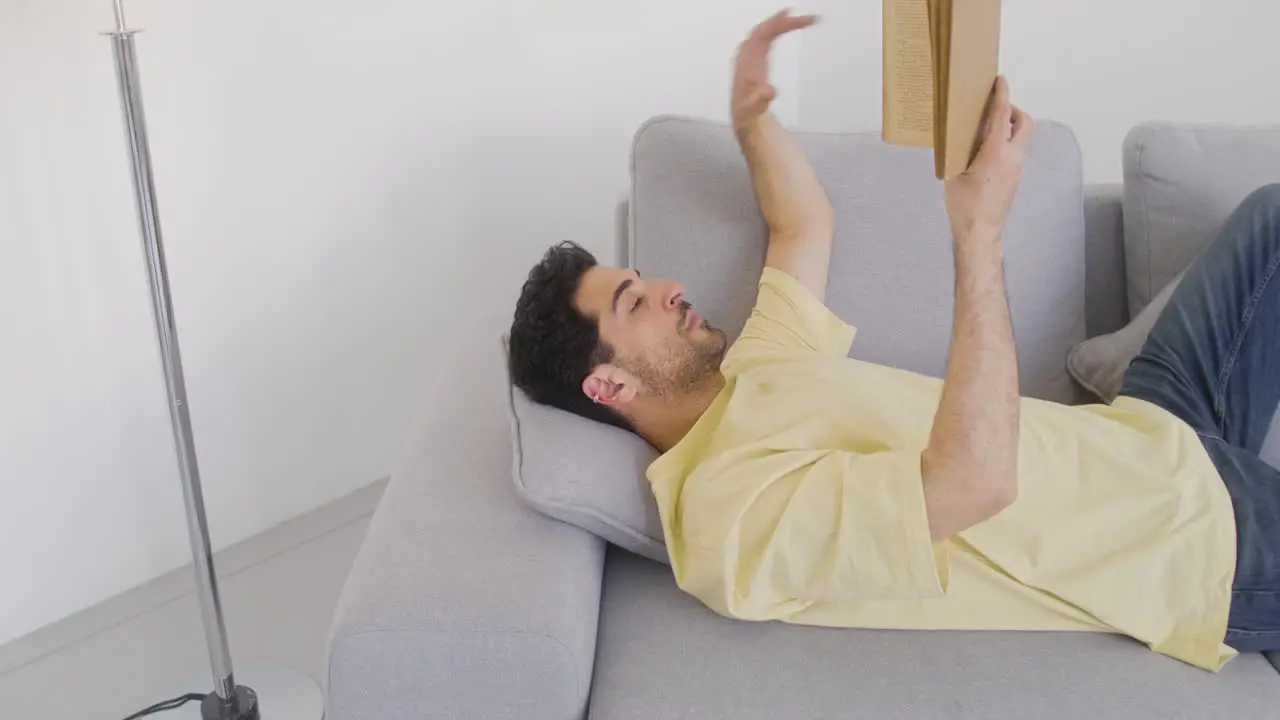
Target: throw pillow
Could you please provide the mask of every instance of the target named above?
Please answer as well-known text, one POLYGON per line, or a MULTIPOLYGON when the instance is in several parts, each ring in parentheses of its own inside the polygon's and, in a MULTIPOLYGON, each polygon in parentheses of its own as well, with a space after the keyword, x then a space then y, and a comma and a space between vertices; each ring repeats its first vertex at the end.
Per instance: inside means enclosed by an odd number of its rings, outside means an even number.
POLYGON ((1151 330, 1185 273, 1185 268, 1126 326, 1114 332, 1092 338, 1076 345, 1069 354, 1067 361, 1068 371, 1079 384, 1104 402, 1111 403, 1118 395, 1122 387, 1124 373, 1132 361, 1141 351, 1151 330))
MULTIPOLYGON (((668 563, 660 518, 645 475, 648 466, 659 453, 641 438, 629 432, 586 419, 560 409, 535 403, 509 382, 509 414, 513 447, 513 478, 518 494, 533 508, 549 516, 581 528, 627 550, 662 563, 668 563)), ((506 341, 504 337, 503 360, 506 367, 506 341)))

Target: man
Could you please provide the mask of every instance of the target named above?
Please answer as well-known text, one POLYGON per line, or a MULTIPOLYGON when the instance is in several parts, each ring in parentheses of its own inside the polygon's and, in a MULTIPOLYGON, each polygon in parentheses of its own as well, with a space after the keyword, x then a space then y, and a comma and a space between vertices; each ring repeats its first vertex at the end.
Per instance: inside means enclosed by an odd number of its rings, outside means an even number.
POLYGON ((757 302, 741 337, 731 345, 689 305, 677 283, 601 266, 575 245, 553 248, 532 272, 519 301, 511 332, 511 371, 531 398, 634 430, 663 453, 648 469, 677 583, 714 610, 729 617, 845 627, 1063 630, 1098 630, 1129 635, 1170 656, 1215 671, 1238 651, 1280 650, 1280 474, 1256 456, 1280 395, 1280 279, 1280 186, 1263 189, 1246 200, 1178 288, 1112 406, 1072 407, 1019 397, 1017 367, 1002 266, 1002 229, 1017 186, 1033 120, 1010 104, 1006 81, 996 81, 987 132, 971 168, 943 184, 956 268, 954 330, 943 381, 846 358, 855 332, 823 306, 834 225, 832 206, 800 150, 770 113, 766 61, 772 40, 813 21, 783 12, 759 25, 740 48, 732 92, 732 119, 770 234, 757 302))

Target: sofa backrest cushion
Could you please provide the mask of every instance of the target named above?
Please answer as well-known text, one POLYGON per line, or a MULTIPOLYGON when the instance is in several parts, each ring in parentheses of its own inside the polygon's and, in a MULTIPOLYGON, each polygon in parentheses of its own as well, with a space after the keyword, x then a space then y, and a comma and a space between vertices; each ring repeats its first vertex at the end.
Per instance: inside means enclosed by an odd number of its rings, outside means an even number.
POLYGON ((1280 126, 1262 127, 1209 126, 1154 122, 1138 125, 1127 134, 1124 144, 1124 195, 1123 206, 1126 271, 1130 314, 1134 317, 1211 242, 1229 214, 1250 192, 1263 185, 1280 181, 1280 126))
MULTIPOLYGON (((944 374, 953 310, 953 262, 941 183, 932 174, 932 151, 886 145, 877 133, 831 134, 799 132, 796 136, 834 204, 837 225, 826 302, 836 314, 859 329, 850 356, 936 376, 944 374)), ((634 147, 630 245, 633 266, 646 276, 678 279, 701 314, 736 338, 750 312, 768 238, 744 162, 731 131, 721 124, 670 117, 653 120, 639 131, 634 147)), ((1076 396, 1064 362, 1071 347, 1084 338, 1084 228, 1080 153, 1073 133, 1061 124, 1043 121, 1036 125, 1019 192, 1005 231, 1006 272, 1024 394, 1068 402, 1076 396)))
MULTIPOLYGON (((838 222, 826 302, 837 314, 860 329, 851 356, 937 376, 944 373, 953 311, 953 259, 941 185, 934 177, 931 151, 888 146, 875 133, 841 134, 796 133, 796 137, 818 173, 835 207, 838 222)), ((701 314, 736 338, 754 302, 768 234, 732 131, 723 124, 663 116, 641 127, 634 142, 629 244, 632 265, 646 276, 679 280, 701 314)), ((1085 339, 1085 253, 1080 152, 1073 134, 1063 124, 1039 122, 1026 159, 1023 181, 1005 231, 1006 272, 1024 394, 1067 402, 1077 399, 1077 390, 1064 369, 1070 347, 1085 339)), ((646 556, 665 555, 655 506, 643 475, 655 452, 638 437, 531 403, 514 389, 511 404, 516 447, 516 484, 523 497, 542 511, 646 556)))

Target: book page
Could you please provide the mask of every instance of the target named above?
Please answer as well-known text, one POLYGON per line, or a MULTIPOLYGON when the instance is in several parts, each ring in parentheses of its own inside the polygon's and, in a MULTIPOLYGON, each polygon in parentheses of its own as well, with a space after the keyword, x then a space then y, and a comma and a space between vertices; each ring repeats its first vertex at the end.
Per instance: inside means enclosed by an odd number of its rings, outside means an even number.
POLYGON ((952 0, 950 45, 946 97, 943 105, 946 113, 943 172, 940 176, 951 177, 967 168, 979 147, 989 98, 998 72, 999 39, 1001 20, 1001 0, 952 0))
POLYGON ((883 0, 883 140, 891 144, 933 148, 933 117, 934 95, 929 23, 929 0, 883 0))

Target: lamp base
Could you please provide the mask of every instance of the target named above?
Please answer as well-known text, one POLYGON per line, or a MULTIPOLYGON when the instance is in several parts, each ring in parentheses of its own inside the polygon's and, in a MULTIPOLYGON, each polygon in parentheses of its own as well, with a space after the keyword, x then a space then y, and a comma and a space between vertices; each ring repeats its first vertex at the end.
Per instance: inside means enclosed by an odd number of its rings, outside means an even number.
POLYGON ((243 686, 237 686, 235 696, 237 701, 235 709, 229 707, 215 694, 208 695, 200 704, 201 720, 262 720, 258 708, 257 694, 253 689, 243 686))
MULTIPOLYGON (((223 709, 216 696, 211 695, 198 705, 191 703, 157 716, 170 720, 258 720, 263 717, 273 720, 324 720, 324 706, 322 694, 317 684, 304 674, 287 667, 247 665, 236 665, 235 674, 241 714, 231 717, 220 713, 223 709)), ((209 686, 209 680, 206 675, 186 685, 174 695, 209 686)))

